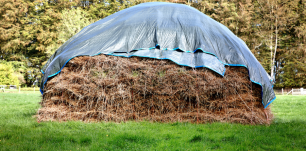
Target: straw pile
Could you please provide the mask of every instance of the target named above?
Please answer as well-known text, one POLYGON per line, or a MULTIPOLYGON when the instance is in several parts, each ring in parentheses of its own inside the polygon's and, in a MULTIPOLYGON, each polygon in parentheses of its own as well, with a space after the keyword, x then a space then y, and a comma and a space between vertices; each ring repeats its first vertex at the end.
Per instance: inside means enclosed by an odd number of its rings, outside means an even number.
POLYGON ((40 109, 37 116, 39 121, 65 121, 69 120, 96 121, 111 121, 120 122, 130 120, 145 120, 163 122, 183 122, 202 123, 218 121, 225 122, 231 122, 247 124, 268 124, 272 116, 270 109, 264 110, 261 100, 261 87, 250 82, 247 69, 242 67, 227 67, 224 78, 209 69, 203 68, 194 69, 194 68, 180 66, 168 60, 161 60, 135 57, 129 58, 101 55, 92 57, 84 56, 75 58, 68 62, 60 73, 46 83, 40 109))

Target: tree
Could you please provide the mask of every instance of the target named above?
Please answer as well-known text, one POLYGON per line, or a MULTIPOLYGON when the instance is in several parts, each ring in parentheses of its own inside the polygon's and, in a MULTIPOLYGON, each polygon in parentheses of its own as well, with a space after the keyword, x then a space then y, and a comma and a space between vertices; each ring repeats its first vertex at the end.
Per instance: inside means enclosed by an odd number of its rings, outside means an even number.
POLYGON ((89 17, 93 19, 95 21, 102 19, 112 14, 129 7, 130 7, 146 1, 139 1, 135 0, 127 1, 122 0, 118 1, 114 0, 106 0, 102 1, 98 0, 92 0, 92 4, 85 8, 88 13, 89 17))
POLYGON ((18 75, 17 77, 14 73, 13 66, 10 64, 5 64, 1 62, 0 63, 0 85, 19 85, 18 75))
POLYGON ((276 75, 275 74, 275 64, 277 64, 276 56, 278 52, 281 52, 281 50, 288 46, 288 42, 292 40, 292 29, 295 25, 295 21, 299 19, 296 10, 298 2, 297 0, 292 1, 290 0, 282 0, 284 1, 276 0, 257 0, 256 7, 255 7, 257 15, 257 22, 260 23, 258 32, 261 36, 261 41, 266 48, 263 49, 270 49, 270 71, 268 71, 273 79, 276 75))
POLYGON ((57 28, 59 33, 57 42, 53 43, 53 44, 48 46, 47 48, 47 52, 46 52, 50 57, 59 47, 73 36, 80 31, 85 27, 93 22, 93 20, 92 19, 88 17, 88 13, 81 8, 73 8, 69 9, 64 9, 61 14, 62 14, 62 17, 61 26, 57 28))
POLYGON ((26 52, 23 56, 24 61, 27 66, 27 70, 25 73, 25 79, 28 86, 33 85, 34 81, 41 78, 41 74, 40 70, 48 58, 47 48, 51 47, 53 45, 58 42, 59 28, 61 25, 62 16, 61 14, 61 10, 67 7, 70 7, 78 4, 75 4, 79 2, 70 2, 63 0, 52 1, 50 0, 45 1, 35 0, 30 0, 26 1, 29 6, 27 16, 23 18, 27 23, 24 29, 23 34, 30 42, 24 49, 26 52))
POLYGON ((28 7, 26 3, 22 0, 2 0, 0 3, 1 6, 0 9, 0 58, 4 60, 11 60, 11 56, 18 55, 14 57, 17 57, 20 52, 21 54, 23 49, 30 41, 26 39, 23 35, 22 31, 24 30, 26 24, 24 21, 24 17, 25 17, 28 10, 28 7))

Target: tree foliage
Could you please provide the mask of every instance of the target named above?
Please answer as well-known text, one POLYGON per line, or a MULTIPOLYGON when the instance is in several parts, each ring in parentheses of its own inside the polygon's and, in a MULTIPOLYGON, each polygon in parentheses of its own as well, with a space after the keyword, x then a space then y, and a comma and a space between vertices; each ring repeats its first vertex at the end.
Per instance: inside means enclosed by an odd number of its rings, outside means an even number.
POLYGON ((61 24, 58 28, 58 37, 57 42, 56 42, 51 45, 47 47, 47 52, 48 56, 51 56, 61 45, 62 44, 68 40, 74 35, 79 32, 85 27, 90 24, 94 22, 93 21, 89 16, 88 18, 88 13, 81 8, 74 8, 70 9, 66 9, 62 10, 61 17, 62 19, 61 24))
POLYGON ((0 85, 19 85, 18 75, 14 74, 13 66, 11 64, 7 64, 0 62, 0 85))
POLYGON ((1 58, 11 59, 9 54, 11 53, 16 54, 20 53, 29 42, 30 41, 26 40, 23 34, 24 29, 26 24, 24 20, 25 15, 28 11, 28 7, 26 3, 22 0, 1 0, 0 3, 1 6, 0 9, 0 52, 1 58))

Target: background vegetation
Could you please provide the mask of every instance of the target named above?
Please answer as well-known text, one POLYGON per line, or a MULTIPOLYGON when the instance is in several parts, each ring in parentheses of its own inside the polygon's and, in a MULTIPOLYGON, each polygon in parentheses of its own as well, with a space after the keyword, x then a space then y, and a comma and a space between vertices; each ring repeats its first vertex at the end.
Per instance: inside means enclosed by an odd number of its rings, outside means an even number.
POLYGON ((190 124, 192 123, 155 123, 144 121, 131 121, 123 123, 104 122, 98 123, 84 123, 79 121, 59 122, 37 122, 34 116, 40 106, 39 104, 41 97, 40 92, 32 93, 0 93, 0 150, 306 150, 306 131, 305 127, 306 121, 306 96, 277 96, 278 100, 273 102, 272 108, 275 118, 271 125, 247 125, 224 123, 190 124))
POLYGON ((11 68, 13 68, 11 64, 0 64, 0 83, 6 85, 12 84, 15 85, 19 85, 19 81, 17 76, 14 74, 14 70, 11 68))
MULTIPOLYGON (((192 6, 216 20, 227 26, 232 32, 245 41, 248 46, 269 74, 275 78, 275 88, 288 87, 306 87, 306 50, 304 45, 306 37, 306 0, 209 0, 177 0, 169 2, 177 2, 186 4, 192 6)), ((5 61, 14 61, 23 66, 22 70, 15 68, 14 73, 22 76, 19 83, 29 86, 41 77, 40 70, 51 54, 68 39, 87 25, 91 23, 104 18, 123 9, 148 1, 144 0, 131 0, 127 1, 123 0, 72 0, 0 0, 0 19, 0 65, 5 61)))

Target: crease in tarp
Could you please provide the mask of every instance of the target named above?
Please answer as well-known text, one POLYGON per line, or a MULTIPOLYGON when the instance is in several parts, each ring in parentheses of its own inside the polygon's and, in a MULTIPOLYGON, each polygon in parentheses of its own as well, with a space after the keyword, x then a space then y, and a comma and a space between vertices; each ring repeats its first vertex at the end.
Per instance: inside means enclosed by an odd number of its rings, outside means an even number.
MULTIPOLYGON (((215 54, 205 51, 201 48, 197 48, 197 49, 193 51, 185 51, 183 52, 189 53, 196 52, 197 50, 201 50, 202 52, 207 54, 212 55, 218 59, 224 66, 225 68, 226 64, 228 66, 237 66, 244 67, 247 69, 249 77, 249 80, 255 84, 257 84, 261 87, 261 91, 262 103, 264 107, 265 108, 273 102, 276 98, 275 96, 267 105, 264 104, 263 99, 263 87, 261 83, 255 81, 250 79, 250 73, 248 67, 244 65, 240 64, 227 64, 222 62, 215 54)), ((146 56, 132 55, 127 56, 123 55, 117 55, 113 53, 109 53, 111 54, 104 54, 107 55, 116 56, 120 57, 124 57, 129 58, 134 56, 137 57, 142 57, 155 59, 164 60, 169 60, 179 65, 184 66, 191 67, 193 67, 185 64, 181 64, 169 58, 159 58, 146 56)), ((81 55, 75 56, 66 61, 64 65, 62 66, 60 70, 53 74, 49 76, 48 76, 43 85, 43 87, 48 80, 48 78, 55 76, 61 72, 62 70, 70 60, 76 57, 85 56, 89 56, 91 57, 96 56, 101 54, 103 53, 97 53, 99 54, 89 55, 81 55)), ((196 66, 193 68, 201 68, 201 67, 209 69, 217 73, 223 77, 226 71, 226 67, 223 72, 224 73, 221 73, 207 66, 201 65, 203 66, 196 66)), ((137 51, 142 50, 150 50, 158 47, 159 46, 158 44, 154 47, 147 48, 133 49, 137 51)), ((163 48, 166 50, 174 50, 174 51, 178 49, 183 50, 178 47, 173 49, 163 48)), ((43 94, 43 88, 41 88, 40 89, 41 94, 43 94)), ((45 73, 41 70, 41 71, 43 74, 45 73)), ((129 54, 129 53, 124 52, 124 53, 129 54)), ((273 85, 272 86, 273 88, 273 85)))

